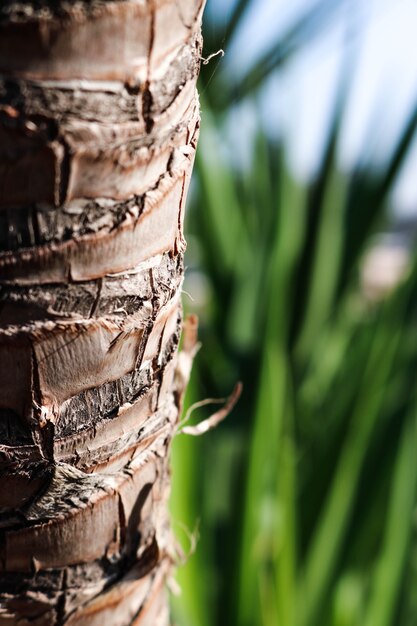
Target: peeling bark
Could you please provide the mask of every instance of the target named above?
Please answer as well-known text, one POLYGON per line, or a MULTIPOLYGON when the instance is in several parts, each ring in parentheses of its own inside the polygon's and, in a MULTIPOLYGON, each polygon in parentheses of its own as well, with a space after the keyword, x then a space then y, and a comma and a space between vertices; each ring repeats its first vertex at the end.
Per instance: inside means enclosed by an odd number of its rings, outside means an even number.
POLYGON ((165 584, 171 568, 172 543, 167 506, 169 491, 169 447, 176 428, 192 347, 188 346, 180 359, 177 352, 180 335, 184 205, 198 136, 199 112, 195 87, 201 54, 201 0, 4 0, 0 7, 0 479, 0 626, 103 626, 166 626, 169 622, 165 584))

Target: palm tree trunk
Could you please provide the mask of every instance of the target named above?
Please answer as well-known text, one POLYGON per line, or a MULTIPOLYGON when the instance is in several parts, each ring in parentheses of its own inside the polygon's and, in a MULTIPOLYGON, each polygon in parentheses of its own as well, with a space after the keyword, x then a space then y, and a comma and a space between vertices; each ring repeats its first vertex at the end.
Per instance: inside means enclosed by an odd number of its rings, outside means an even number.
POLYGON ((3 0, 0 7, 0 592, 0 626, 162 626, 170 623, 164 586, 172 564, 172 544, 167 507, 169 491, 168 449, 177 423, 182 385, 177 352, 181 323, 180 297, 183 269, 183 211, 199 128, 199 113, 195 87, 201 53, 200 23, 204 0, 3 0))

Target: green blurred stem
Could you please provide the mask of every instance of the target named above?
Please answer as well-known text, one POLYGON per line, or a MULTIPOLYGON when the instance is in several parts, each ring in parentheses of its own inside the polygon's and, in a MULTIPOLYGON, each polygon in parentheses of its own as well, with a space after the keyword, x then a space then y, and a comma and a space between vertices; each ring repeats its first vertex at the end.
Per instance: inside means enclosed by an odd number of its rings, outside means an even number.
POLYGON ((417 480, 417 452, 416 407, 413 405, 411 414, 405 424, 402 435, 392 485, 384 539, 380 557, 375 570, 371 595, 365 620, 362 626, 391 626, 395 621, 395 613, 410 542, 415 504, 417 480))
POLYGON ((385 396, 385 389, 401 335, 401 330, 392 331, 382 323, 375 328, 373 345, 364 372, 362 385, 358 392, 358 397, 348 434, 346 438, 330 489, 315 531, 307 557, 300 588, 300 593, 298 605, 300 609, 299 626, 312 626, 317 622, 323 602, 330 586, 353 509, 359 477, 371 435, 385 396))

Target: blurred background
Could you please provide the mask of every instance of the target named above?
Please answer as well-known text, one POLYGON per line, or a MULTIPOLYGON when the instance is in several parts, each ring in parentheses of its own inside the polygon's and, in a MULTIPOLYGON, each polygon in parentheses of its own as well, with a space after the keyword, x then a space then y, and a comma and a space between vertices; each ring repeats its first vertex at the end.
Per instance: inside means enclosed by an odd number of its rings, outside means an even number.
MULTIPOLYGON (((417 220, 417 4, 412 0, 208 0, 204 23, 204 57, 222 49, 226 52, 201 67, 202 131, 188 207, 184 309, 199 316, 202 347, 196 358, 185 405, 210 397, 227 397, 238 379, 245 385, 241 399, 225 422, 203 437, 177 436, 174 443, 172 513, 177 537, 189 559, 176 576, 182 593, 172 599, 176 626, 415 626, 417 622, 417 433, 416 416, 417 326, 417 259, 414 249, 417 220)), ((201 421, 218 407, 195 409, 190 423, 201 421)))

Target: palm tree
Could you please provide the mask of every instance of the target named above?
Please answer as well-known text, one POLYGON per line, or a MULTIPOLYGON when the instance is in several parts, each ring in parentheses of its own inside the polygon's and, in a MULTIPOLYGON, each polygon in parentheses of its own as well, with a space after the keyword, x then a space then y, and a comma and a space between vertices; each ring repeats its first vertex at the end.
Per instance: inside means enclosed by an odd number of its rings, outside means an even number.
POLYGON ((185 244, 182 231, 184 205, 199 128, 199 113, 195 87, 201 53, 200 23, 204 0, 4 0, 0 8, 0 434, 0 625, 29 624, 40 626, 113 624, 119 626, 168 624, 168 613, 164 584, 172 566, 173 550, 167 508, 169 489, 168 453, 177 422, 183 383, 176 356, 181 324, 180 299, 185 244))

